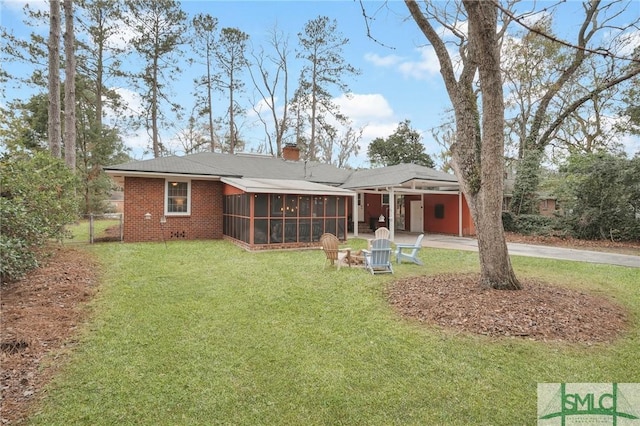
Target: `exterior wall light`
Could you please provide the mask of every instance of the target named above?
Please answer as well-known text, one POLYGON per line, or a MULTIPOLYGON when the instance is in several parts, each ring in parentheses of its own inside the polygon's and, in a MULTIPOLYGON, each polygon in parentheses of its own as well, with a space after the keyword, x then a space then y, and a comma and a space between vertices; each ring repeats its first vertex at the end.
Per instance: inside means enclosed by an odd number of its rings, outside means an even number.
POLYGON ((144 219, 146 220, 150 220, 151 218, 151 213, 148 213, 148 212, 144 215, 144 219))

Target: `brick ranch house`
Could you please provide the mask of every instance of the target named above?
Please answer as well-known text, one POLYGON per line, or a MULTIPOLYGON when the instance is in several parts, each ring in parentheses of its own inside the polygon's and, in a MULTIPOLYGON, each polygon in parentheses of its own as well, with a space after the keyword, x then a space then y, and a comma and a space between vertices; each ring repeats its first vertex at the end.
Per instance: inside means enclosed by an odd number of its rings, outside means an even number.
POLYGON ((124 191, 124 222, 123 237, 126 242, 205 239, 228 239, 249 249, 260 249, 317 246, 320 236, 327 231, 344 241, 350 231, 353 235, 387 225, 393 236, 396 230, 419 233, 424 232, 472 236, 475 232, 468 208, 460 191, 455 176, 426 167, 410 164, 356 171, 336 168, 330 165, 300 160, 297 147, 286 146, 283 158, 252 154, 220 154, 211 152, 138 161, 106 167, 106 172, 124 191))

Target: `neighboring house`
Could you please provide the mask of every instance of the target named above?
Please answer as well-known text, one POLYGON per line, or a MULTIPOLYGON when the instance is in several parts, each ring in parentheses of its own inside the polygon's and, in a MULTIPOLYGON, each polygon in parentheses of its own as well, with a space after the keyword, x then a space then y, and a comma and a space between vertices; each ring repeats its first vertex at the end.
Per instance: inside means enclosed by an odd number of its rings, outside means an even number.
POLYGON ((124 213, 124 192, 121 190, 115 190, 111 192, 109 200, 107 201, 108 205, 108 212, 113 213, 124 213))
MULTIPOLYGON (((559 212, 559 207, 556 198, 546 193, 538 192, 537 195, 539 200, 538 205, 538 214, 545 216, 553 216, 559 212)), ((515 178, 513 174, 505 174, 504 185, 503 207, 503 211, 511 211, 511 204, 513 197, 513 192, 515 184, 515 178)))
POLYGON ((322 233, 329 232, 346 241, 348 231, 357 234, 366 228, 375 228, 383 224, 393 232, 399 230, 467 235, 475 233, 468 209, 454 176, 421 166, 409 164, 359 171, 340 169, 330 165, 300 160, 297 147, 286 146, 283 153, 284 159, 261 155, 204 153, 159 158, 106 167, 105 171, 124 189, 124 241, 130 242, 181 239, 229 239, 240 245, 253 249, 316 246, 322 233))

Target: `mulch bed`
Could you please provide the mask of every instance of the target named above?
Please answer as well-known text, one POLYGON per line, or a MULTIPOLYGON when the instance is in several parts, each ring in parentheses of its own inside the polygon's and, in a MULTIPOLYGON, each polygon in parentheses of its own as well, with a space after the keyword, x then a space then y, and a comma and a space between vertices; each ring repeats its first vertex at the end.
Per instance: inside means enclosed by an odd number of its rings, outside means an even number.
POLYGON ((61 361, 65 348, 73 346, 73 337, 79 326, 87 317, 86 302, 92 298, 96 291, 98 280, 98 266, 86 252, 67 248, 56 248, 52 257, 47 260, 44 266, 34 271, 22 280, 12 283, 3 283, 0 288, 2 294, 0 309, 2 324, 0 331, 0 424, 8 424, 25 419, 34 400, 39 397, 43 387, 55 372, 61 361))
POLYGON ((574 343, 612 342, 627 330, 628 323, 627 314, 623 308, 604 297, 554 286, 529 279, 521 280, 524 289, 518 291, 498 290, 480 288, 478 274, 440 274, 442 275, 413 277, 394 282, 388 290, 389 301, 399 315, 427 324, 437 325, 448 329, 496 337, 516 337, 542 341, 560 341, 574 343))

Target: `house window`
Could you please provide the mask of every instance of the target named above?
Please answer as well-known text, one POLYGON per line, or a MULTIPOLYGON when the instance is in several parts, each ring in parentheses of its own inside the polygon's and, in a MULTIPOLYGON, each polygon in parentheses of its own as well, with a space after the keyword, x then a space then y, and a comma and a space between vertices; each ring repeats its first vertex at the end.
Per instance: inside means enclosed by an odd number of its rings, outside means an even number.
POLYGON ((435 207, 435 218, 440 219, 444 219, 445 215, 445 208, 444 204, 436 204, 435 207))
POLYGON ((190 214, 190 190, 191 188, 190 181, 176 181, 166 180, 165 203, 165 215, 186 215, 190 214))
POLYGON ((389 194, 382 194, 382 205, 389 205, 389 194))

